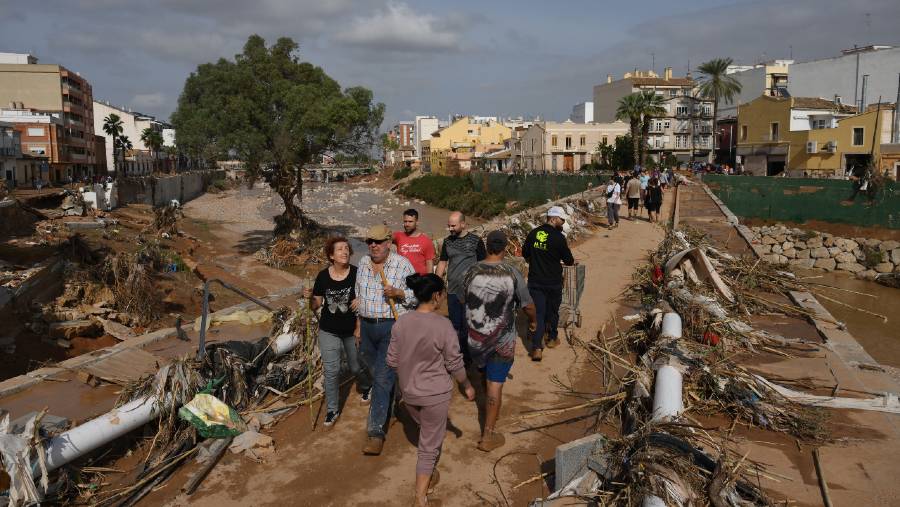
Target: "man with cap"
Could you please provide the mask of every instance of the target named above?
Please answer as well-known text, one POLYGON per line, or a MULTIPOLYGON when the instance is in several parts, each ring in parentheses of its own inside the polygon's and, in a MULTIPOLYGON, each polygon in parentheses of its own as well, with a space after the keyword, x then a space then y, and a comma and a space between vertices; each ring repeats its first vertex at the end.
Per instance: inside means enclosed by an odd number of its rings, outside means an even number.
POLYGON ((447 301, 449 318, 458 336, 460 347, 466 367, 472 363, 467 345, 468 341, 465 321, 465 306, 462 301, 464 288, 463 279, 466 272, 471 266, 485 258, 485 245, 481 238, 467 231, 465 217, 461 212, 456 211, 451 213, 448 219, 448 228, 449 234, 444 240, 441 248, 438 265, 435 272, 440 278, 447 274, 447 301))
POLYGON ((393 392, 396 379, 394 371, 386 366, 386 357, 391 338, 391 331, 397 317, 417 305, 413 293, 406 285, 406 278, 416 272, 408 259, 390 251, 392 233, 387 226, 377 225, 369 228, 366 237, 369 254, 361 259, 358 267, 355 291, 357 296, 360 339, 360 353, 370 371, 373 381, 367 427, 368 438, 363 450, 364 455, 377 455, 381 453, 393 400, 393 392))
POLYGON ((531 357, 534 362, 542 360, 543 338, 546 331, 547 336, 546 346, 552 349, 559 344, 558 335, 559 308, 562 297, 562 264, 569 266, 574 265, 574 259, 562 232, 567 216, 564 210, 558 206, 552 206, 547 213, 547 222, 529 232, 523 245, 522 254, 529 265, 528 280, 528 289, 536 307, 537 317, 537 326, 532 335, 532 344, 531 357))
POLYGON ((502 231, 494 230, 487 235, 486 258, 470 267, 464 277, 464 299, 466 311, 465 315, 468 333, 468 341, 473 363, 485 376, 485 421, 483 433, 477 445, 477 449, 488 452, 505 444, 505 437, 495 429, 502 401, 502 389, 513 363, 517 338, 516 325, 516 313, 521 308, 529 318, 529 330, 534 331, 537 323, 535 308, 522 274, 514 267, 503 262, 508 242, 506 235, 502 231))

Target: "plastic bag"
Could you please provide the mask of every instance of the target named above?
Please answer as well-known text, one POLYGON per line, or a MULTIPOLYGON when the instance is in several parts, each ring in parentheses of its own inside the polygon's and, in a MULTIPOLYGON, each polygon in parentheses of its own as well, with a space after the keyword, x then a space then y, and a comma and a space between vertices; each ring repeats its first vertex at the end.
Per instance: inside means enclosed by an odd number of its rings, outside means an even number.
POLYGON ((209 394, 199 393, 191 401, 180 408, 178 412, 179 417, 193 425, 204 438, 222 438, 239 435, 246 430, 246 425, 237 412, 214 396, 209 394))

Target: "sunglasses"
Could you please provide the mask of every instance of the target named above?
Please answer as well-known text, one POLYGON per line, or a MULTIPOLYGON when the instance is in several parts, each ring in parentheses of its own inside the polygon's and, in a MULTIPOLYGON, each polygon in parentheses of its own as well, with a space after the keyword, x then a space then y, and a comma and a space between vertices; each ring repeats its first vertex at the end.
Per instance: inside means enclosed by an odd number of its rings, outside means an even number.
POLYGON ((369 238, 365 240, 366 245, 381 244, 387 241, 387 239, 382 240, 378 240, 369 238))

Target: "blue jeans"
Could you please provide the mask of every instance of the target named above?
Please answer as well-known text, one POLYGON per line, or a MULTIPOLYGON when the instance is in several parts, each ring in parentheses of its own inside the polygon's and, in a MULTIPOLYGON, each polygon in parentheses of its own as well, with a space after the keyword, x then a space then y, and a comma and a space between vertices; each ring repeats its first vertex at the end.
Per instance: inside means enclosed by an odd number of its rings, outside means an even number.
POLYGON ((460 350, 463 355, 465 365, 468 366, 471 361, 468 345, 468 330, 465 317, 466 311, 466 306, 456 294, 448 294, 447 300, 448 308, 448 317, 457 333, 460 350))
POLYGON ((367 432, 370 437, 384 438, 391 411, 396 375, 394 371, 386 365, 386 355, 391 339, 391 330, 394 324, 394 320, 376 322, 361 321, 361 338, 360 353, 372 376, 373 382, 367 427, 367 432))
POLYGON ((536 328, 532 336, 532 349, 543 349, 543 336, 546 330, 549 339, 554 340, 558 338, 559 309, 562 297, 562 285, 537 283, 529 281, 528 286, 529 293, 536 307, 536 328))
POLYGON ((366 372, 361 367, 354 335, 337 335, 320 329, 318 337, 319 346, 323 363, 325 399, 327 411, 338 413, 340 409, 340 383, 342 350, 346 357, 350 372, 357 379, 357 388, 363 392, 371 386, 371 382, 366 372))

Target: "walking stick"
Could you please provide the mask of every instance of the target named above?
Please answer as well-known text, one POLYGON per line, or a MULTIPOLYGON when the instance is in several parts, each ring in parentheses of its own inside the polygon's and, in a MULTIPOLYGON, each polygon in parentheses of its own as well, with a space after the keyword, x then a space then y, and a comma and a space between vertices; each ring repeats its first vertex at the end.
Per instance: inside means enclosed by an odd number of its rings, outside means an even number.
MULTIPOLYGON (((398 319, 398 313, 394 302, 392 297, 389 295, 387 299, 394 319, 398 319)), ((384 273, 383 268, 378 272, 379 274, 384 288, 388 287, 388 282, 384 273)))

